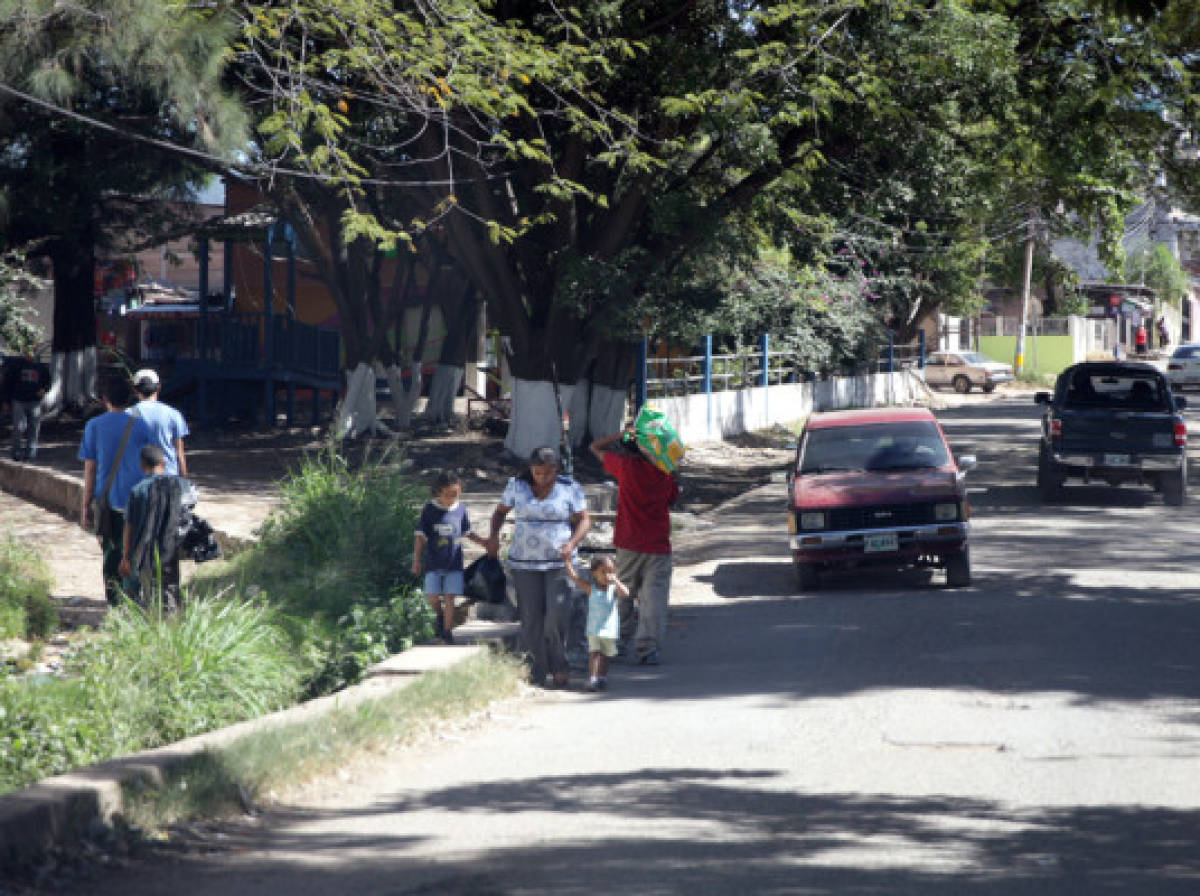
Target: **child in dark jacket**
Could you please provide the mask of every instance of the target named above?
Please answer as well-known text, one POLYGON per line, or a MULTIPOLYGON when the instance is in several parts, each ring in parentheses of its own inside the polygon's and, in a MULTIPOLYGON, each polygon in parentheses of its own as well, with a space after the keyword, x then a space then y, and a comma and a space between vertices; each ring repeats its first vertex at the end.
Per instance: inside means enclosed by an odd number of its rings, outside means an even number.
POLYGON ((181 477, 166 473, 166 461, 163 449, 156 444, 147 444, 142 447, 140 456, 142 471, 146 478, 133 487, 127 506, 120 574, 125 578, 129 592, 141 605, 146 606, 153 596, 161 593, 162 610, 171 611, 179 609, 180 591, 180 541, 179 534, 186 483, 181 477))

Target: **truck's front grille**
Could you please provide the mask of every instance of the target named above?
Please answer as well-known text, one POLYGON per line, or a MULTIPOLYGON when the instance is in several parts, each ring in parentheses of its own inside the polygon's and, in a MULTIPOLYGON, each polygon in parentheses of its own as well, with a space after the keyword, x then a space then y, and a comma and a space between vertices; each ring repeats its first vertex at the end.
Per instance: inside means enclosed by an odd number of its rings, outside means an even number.
POLYGON ((929 524, 935 522, 934 504, 930 502, 919 502, 838 509, 830 512, 829 529, 836 531, 858 529, 872 529, 929 524))

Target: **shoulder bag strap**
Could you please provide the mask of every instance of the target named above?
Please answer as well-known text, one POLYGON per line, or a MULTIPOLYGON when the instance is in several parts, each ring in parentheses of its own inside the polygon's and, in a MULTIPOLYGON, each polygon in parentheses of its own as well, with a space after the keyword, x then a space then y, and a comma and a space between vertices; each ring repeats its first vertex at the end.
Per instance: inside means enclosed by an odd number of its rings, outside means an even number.
POLYGON ((121 462, 128 443, 132 428, 136 419, 136 415, 130 415, 130 419, 124 431, 116 457, 106 479, 105 485, 102 493, 107 500, 118 469, 121 462))

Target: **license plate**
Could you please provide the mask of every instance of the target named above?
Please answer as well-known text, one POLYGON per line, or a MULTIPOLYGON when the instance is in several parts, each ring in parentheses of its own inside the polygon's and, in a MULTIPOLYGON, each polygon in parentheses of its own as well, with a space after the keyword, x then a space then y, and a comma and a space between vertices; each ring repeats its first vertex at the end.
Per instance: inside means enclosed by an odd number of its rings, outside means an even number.
POLYGON ((893 532, 881 533, 864 535, 864 552, 893 552, 898 550, 899 545, 898 534, 893 532))
POLYGON ((1131 462, 1131 457, 1127 454, 1103 454, 1103 462, 1104 466, 1116 467, 1117 466, 1129 466, 1131 462))

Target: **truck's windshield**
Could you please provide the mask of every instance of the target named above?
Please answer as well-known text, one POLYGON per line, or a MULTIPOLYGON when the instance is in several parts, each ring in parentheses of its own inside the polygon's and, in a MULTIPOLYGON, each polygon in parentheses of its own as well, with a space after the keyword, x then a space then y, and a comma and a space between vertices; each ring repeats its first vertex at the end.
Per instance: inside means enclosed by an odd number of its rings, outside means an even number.
POLYGON ((821 428, 807 431, 803 443, 799 470, 801 474, 857 470, 885 470, 939 468, 950 463, 949 451, 935 423, 917 420, 821 428))

